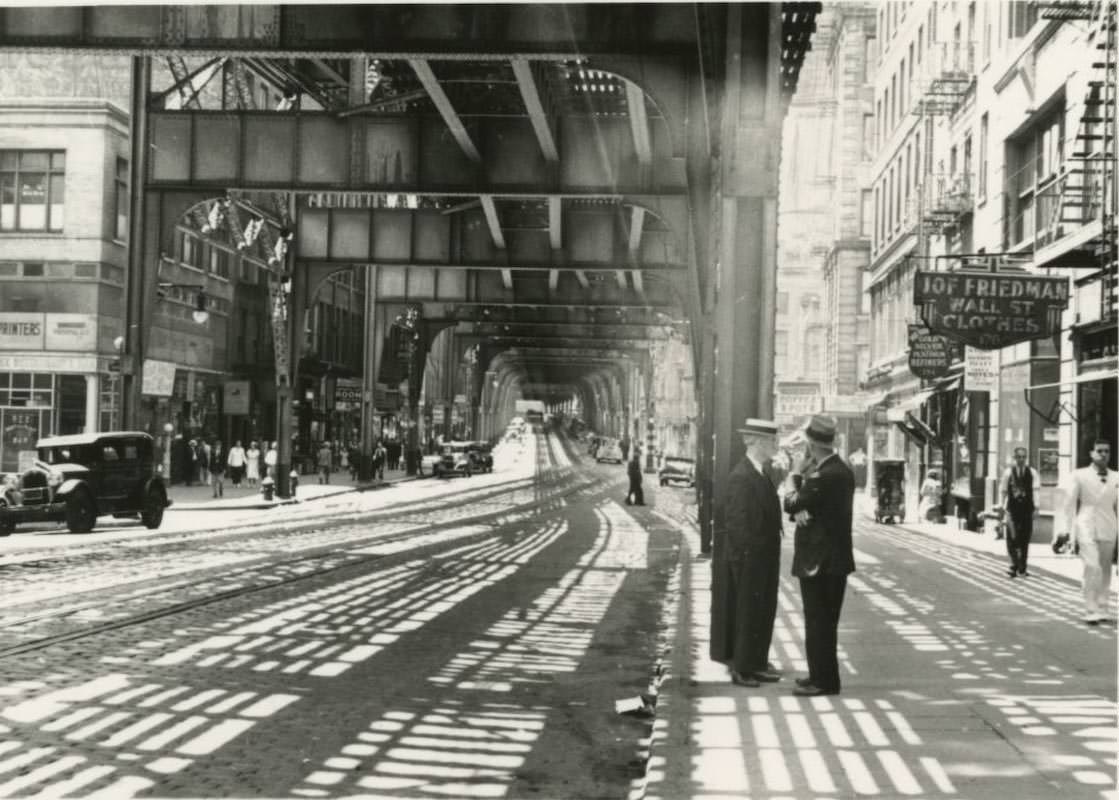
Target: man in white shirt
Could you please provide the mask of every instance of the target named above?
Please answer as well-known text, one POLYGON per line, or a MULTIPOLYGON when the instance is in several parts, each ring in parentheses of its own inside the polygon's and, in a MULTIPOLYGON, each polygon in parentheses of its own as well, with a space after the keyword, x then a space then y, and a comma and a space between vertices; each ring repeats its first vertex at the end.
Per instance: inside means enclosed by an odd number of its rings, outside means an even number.
POLYGON ((1014 464, 1006 469, 1001 479, 1001 499, 1007 518, 1006 545, 1010 563, 1007 577, 1028 576, 1027 561, 1033 526, 1033 522, 1038 516, 1037 502, 1040 494, 1040 474, 1027 464, 1028 452, 1025 447, 1016 447, 1014 451, 1014 464))
POLYGON ((1079 556, 1084 565, 1082 581, 1085 603, 1084 623, 1095 626, 1108 618, 1112 564, 1119 534, 1119 473, 1108 468, 1111 444, 1099 439, 1094 445, 1089 466, 1075 470, 1069 477, 1064 486, 1066 501, 1062 534, 1071 533, 1079 549, 1079 556))

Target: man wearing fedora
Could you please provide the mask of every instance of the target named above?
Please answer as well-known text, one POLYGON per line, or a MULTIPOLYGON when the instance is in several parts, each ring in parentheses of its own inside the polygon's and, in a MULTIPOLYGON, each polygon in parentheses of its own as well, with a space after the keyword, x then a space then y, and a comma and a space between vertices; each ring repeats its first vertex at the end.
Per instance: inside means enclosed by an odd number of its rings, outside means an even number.
POLYGON ((805 637, 809 675, 798 680, 793 693, 799 696, 839 694, 840 686, 837 652, 837 631, 848 575, 855 570, 852 540, 852 515, 855 484, 852 471, 836 454, 833 445, 836 432, 835 418, 814 414, 805 430, 806 452, 790 476, 793 488, 785 495, 784 508, 797 522, 794 543, 793 575, 799 578, 805 619, 805 637))
POLYGON ((778 681, 780 676, 769 666, 768 657, 776 616, 782 527, 781 510, 776 488, 766 473, 766 464, 777 452, 777 425, 773 421, 750 418, 739 431, 746 449, 744 456, 728 476, 726 508, 724 518, 727 563, 729 567, 729 591, 722 597, 727 606, 722 616, 727 625, 726 636, 732 683, 756 688, 763 682, 778 681))

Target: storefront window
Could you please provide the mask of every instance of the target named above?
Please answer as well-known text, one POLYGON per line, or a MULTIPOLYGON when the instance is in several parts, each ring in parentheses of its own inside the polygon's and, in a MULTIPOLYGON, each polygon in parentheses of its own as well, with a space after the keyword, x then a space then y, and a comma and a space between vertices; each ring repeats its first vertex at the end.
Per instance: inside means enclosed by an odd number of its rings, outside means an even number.
POLYGON ((1080 385, 1077 409, 1078 424, 1077 429, 1076 467, 1084 467, 1090 463, 1089 455, 1096 439, 1101 438, 1111 442, 1110 468, 1117 469, 1117 421, 1115 411, 1119 398, 1117 394, 1117 379, 1111 378, 1106 380, 1086 382, 1080 385))

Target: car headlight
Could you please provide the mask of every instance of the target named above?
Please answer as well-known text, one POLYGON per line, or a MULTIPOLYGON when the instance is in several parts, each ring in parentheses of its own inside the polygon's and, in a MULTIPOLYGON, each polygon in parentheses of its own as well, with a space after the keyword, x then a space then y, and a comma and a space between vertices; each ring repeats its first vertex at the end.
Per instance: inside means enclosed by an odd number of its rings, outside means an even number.
POLYGON ((47 483, 48 487, 53 488, 60 486, 63 482, 64 478, 63 474, 52 471, 47 474, 47 483))

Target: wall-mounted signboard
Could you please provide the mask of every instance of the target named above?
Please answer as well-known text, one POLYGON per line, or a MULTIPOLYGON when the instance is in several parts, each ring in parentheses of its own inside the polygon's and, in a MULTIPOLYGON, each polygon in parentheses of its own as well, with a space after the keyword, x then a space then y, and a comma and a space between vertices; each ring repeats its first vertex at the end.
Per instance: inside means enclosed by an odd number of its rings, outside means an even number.
POLYGON ((908 337, 909 349, 908 364, 910 372, 918 378, 931 380, 945 375, 953 361, 960 359, 961 351, 960 345, 941 334, 933 334, 925 324, 909 324, 908 329, 908 337))
POLYGON ((1052 336, 1060 330, 1062 311, 1069 301, 1069 279, 1065 276, 1048 276, 1032 274, 1004 274, 963 271, 949 272, 918 271, 914 284, 914 303, 931 332, 942 334, 959 343, 982 349, 997 349, 1018 343, 1052 336))

